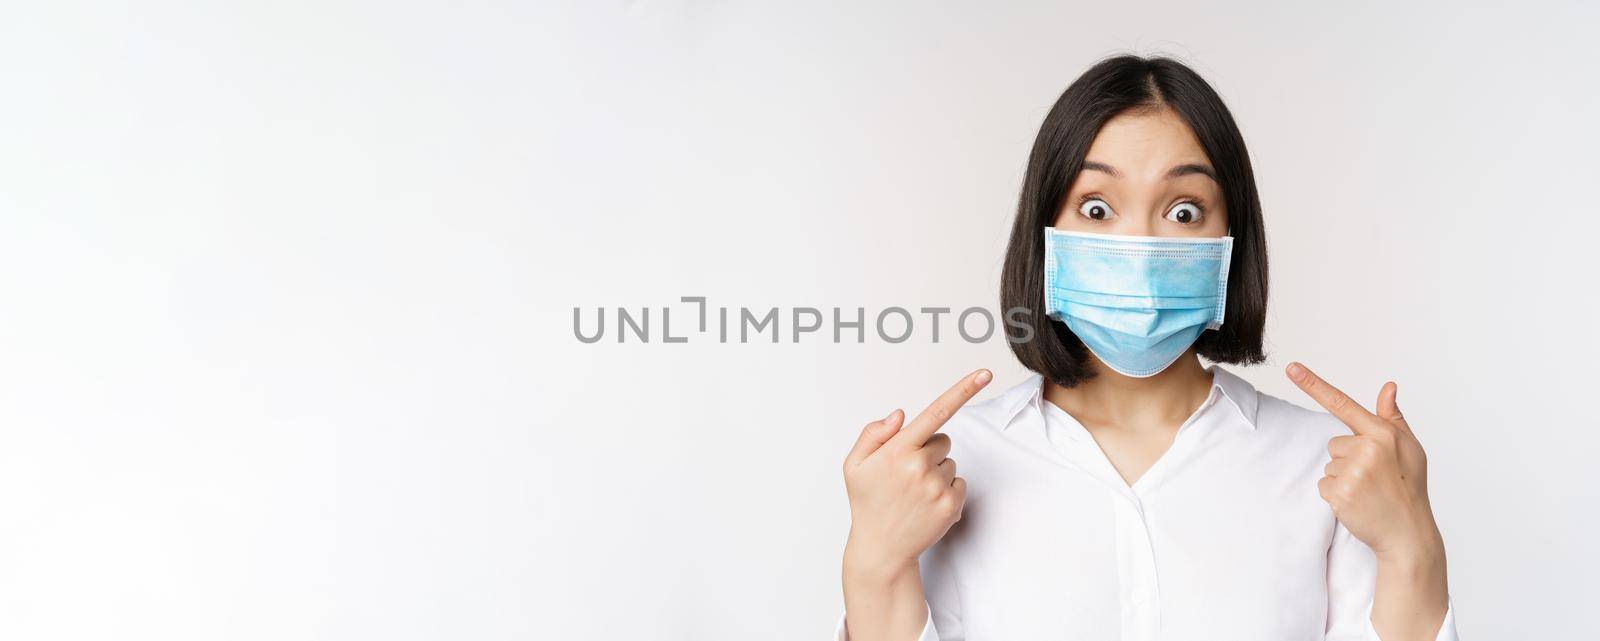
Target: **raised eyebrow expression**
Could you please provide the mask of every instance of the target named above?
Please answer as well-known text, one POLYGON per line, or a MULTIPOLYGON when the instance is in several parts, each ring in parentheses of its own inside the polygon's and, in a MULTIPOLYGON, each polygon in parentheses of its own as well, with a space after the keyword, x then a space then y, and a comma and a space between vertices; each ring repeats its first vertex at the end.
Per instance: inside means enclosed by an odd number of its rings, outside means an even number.
MULTIPOLYGON (((1217 179, 1214 171, 1208 166, 1196 163, 1188 163, 1175 166, 1168 170, 1165 176, 1167 180, 1187 175, 1196 174, 1207 176, 1216 183, 1217 179)), ((1081 170, 1086 171, 1096 171, 1120 178, 1121 174, 1116 168, 1103 163, 1092 161, 1085 161, 1081 170)))

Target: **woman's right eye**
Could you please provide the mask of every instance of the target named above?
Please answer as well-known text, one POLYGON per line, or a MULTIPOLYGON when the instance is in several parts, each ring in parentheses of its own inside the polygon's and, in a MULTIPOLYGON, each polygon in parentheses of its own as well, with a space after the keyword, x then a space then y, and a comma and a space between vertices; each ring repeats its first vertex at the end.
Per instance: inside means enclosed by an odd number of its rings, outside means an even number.
POLYGON ((1105 201, 1097 198, 1092 198, 1083 201, 1079 208, 1079 213, 1085 217, 1092 220, 1101 221, 1109 219, 1114 215, 1109 206, 1105 201))

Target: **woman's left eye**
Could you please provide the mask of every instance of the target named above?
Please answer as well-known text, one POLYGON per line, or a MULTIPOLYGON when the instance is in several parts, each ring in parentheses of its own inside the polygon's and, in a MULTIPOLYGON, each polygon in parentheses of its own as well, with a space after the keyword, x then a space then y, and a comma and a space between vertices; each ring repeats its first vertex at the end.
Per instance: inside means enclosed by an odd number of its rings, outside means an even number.
POLYGON ((1202 209, 1194 203, 1186 202, 1182 202, 1172 207, 1165 216, 1166 219, 1180 224, 1188 225, 1196 223, 1201 220, 1203 213, 1202 209))

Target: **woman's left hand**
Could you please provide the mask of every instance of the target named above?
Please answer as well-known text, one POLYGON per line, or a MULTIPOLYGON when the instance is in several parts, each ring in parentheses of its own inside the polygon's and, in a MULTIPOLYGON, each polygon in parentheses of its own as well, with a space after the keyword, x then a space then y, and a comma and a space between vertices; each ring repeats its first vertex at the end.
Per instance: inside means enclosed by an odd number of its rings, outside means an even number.
POLYGON ((1353 434, 1332 438, 1328 448, 1332 458, 1318 484, 1321 497, 1330 504, 1336 517, 1381 559, 1442 554, 1442 541, 1432 513, 1427 491, 1425 452, 1396 405, 1397 385, 1388 381, 1379 392, 1375 415, 1299 363, 1291 363, 1285 372, 1293 382, 1352 430, 1353 434))

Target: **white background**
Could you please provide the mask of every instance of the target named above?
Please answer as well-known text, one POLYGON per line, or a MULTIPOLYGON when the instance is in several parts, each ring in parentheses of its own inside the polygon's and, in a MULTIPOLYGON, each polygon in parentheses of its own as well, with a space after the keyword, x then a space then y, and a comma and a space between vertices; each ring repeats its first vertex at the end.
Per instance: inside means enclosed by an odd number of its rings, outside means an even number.
POLYGON ((479 3, 47 3, 0 9, 0 638, 15 639, 823 639, 839 614, 838 561, 849 519, 837 465, 861 424, 900 406, 915 410, 964 372, 987 365, 1003 390, 1023 377, 1003 343, 723 344, 702 335, 685 344, 580 344, 572 335, 572 307, 659 307, 696 294, 730 307, 996 306, 1000 262, 1029 145, 1059 91, 1109 52, 1170 53, 1189 61, 1223 93, 1246 133, 1264 200, 1272 259, 1271 363, 1239 372, 1268 392, 1306 404, 1279 372, 1299 358, 1369 403, 1389 377, 1430 453, 1434 504, 1448 543, 1452 592, 1463 634, 1476 640, 1589 636, 1600 587, 1595 351, 1597 240, 1597 8, 1576 3, 1494 10, 1329 3, 840 4, 808 7, 724 2, 479 3))

